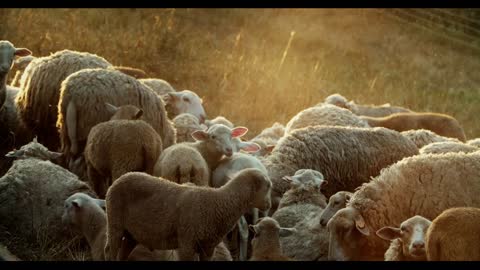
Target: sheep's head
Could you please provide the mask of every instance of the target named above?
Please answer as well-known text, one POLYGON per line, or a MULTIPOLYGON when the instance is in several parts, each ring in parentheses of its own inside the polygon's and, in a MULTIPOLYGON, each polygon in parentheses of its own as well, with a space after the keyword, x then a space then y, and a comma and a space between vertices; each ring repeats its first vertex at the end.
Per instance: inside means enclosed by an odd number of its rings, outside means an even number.
POLYGON ((322 212, 321 216, 320 217, 320 223, 322 226, 326 226, 331 217, 338 211, 341 209, 346 207, 346 203, 350 200, 352 193, 345 191, 339 191, 330 197, 328 203, 326 207, 322 212))
POLYGON ((421 216, 417 215, 413 217, 408 219, 401 223, 400 228, 390 227, 389 226, 379 229, 376 233, 380 238, 391 241, 398 239, 401 241, 403 249, 403 254, 409 256, 413 258, 425 258, 426 254, 425 249, 425 239, 426 233, 428 229, 431 224, 431 221, 421 216))
POLYGON ((75 193, 65 200, 64 205, 64 210, 62 216, 62 222, 66 225, 75 230, 80 230, 82 225, 89 219, 88 215, 95 212, 105 213, 105 200, 95 199, 84 193, 75 193))
POLYGON ((13 63, 15 56, 27 56, 31 54, 31 51, 25 48, 15 48, 15 46, 10 42, 5 40, 1 40, 3 41, 0 41, 0 77, 5 76, 10 70, 13 64, 13 63))
POLYGON ((259 244, 262 242, 269 241, 267 242, 276 241, 279 245, 279 237, 286 237, 290 235, 295 232, 296 232, 296 228, 288 228, 280 227, 279 223, 274 219, 269 217, 265 217, 259 219, 256 225, 249 225, 250 229, 254 232, 254 237, 252 240, 252 248, 254 249, 258 248, 259 244))
POLYGON ((349 108, 347 104, 348 102, 348 100, 343 96, 337 93, 336 93, 326 97, 324 102, 330 104, 338 106, 338 107, 349 108))
POLYGON ((327 186, 328 181, 324 180, 323 174, 315 170, 309 169, 300 169, 295 172, 294 176, 285 176, 284 179, 291 182, 292 188, 300 190, 301 189, 305 190, 313 188, 318 190, 319 192, 327 186))
MULTIPOLYGON (((251 187, 251 196, 250 204, 251 208, 257 208, 262 211, 268 211, 271 207, 271 192, 272 182, 266 174, 260 170, 255 168, 247 168, 249 169, 244 169, 235 174, 233 178, 229 183, 233 182, 238 181, 247 185, 251 187)), ((226 177, 231 177, 230 175, 226 177)))
POLYGON ((215 124, 222 124, 228 127, 232 128, 234 127, 233 123, 224 117, 222 116, 217 116, 216 118, 209 120, 205 120, 205 124, 209 127, 215 124))
POLYGON ((33 141, 23 146, 18 150, 14 150, 7 153, 5 157, 9 157, 18 159, 37 158, 43 160, 55 160, 61 157, 62 153, 50 151, 44 146, 37 142, 36 136, 33 141))
POLYGON ((133 105, 125 105, 117 107, 109 103, 105 103, 106 108, 108 112, 111 116, 110 120, 122 120, 120 119, 129 120, 136 120, 141 118, 143 114, 143 110, 133 105))
POLYGON ((370 231, 364 219, 358 210, 352 207, 348 207, 338 211, 330 220, 327 224, 327 226, 329 233, 329 243, 328 260, 339 260, 343 261, 348 260, 358 260, 361 256, 360 252, 361 252, 365 241, 365 237, 370 235, 370 231))
POLYGON ((207 144, 207 148, 212 152, 222 153, 227 156, 230 157, 237 148, 234 138, 238 138, 246 134, 249 130, 245 127, 236 127, 232 129, 222 124, 215 124, 210 127, 207 131, 201 130, 194 131, 191 135, 194 139, 198 141, 202 141, 207 144))
POLYGON ((182 113, 189 113, 197 117, 200 123, 204 123, 207 117, 204 109, 202 105, 203 101, 197 94, 192 91, 188 90, 184 90, 177 92, 170 92, 166 94, 162 97, 166 104, 167 110, 171 115, 169 116, 173 117, 182 113))

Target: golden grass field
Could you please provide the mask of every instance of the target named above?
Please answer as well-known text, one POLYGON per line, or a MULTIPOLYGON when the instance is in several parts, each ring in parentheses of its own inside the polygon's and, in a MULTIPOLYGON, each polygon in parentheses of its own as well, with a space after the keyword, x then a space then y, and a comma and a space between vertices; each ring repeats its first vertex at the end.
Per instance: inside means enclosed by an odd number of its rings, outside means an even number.
POLYGON ((43 56, 62 49, 85 51, 101 55, 114 64, 138 67, 148 72, 149 76, 167 80, 176 88, 194 90, 204 98, 207 114, 212 118, 221 114, 239 125, 250 127, 249 138, 276 121, 285 123, 299 111, 322 100, 329 94, 338 92, 358 103, 377 104, 389 103, 410 108, 416 111, 432 111, 454 115, 463 125, 468 138, 480 136, 480 122, 475 121, 480 109, 477 105, 480 99, 479 55, 436 35, 395 20, 385 15, 384 10, 370 9, 2 9, 0 27, 0 37, 32 50, 36 56, 43 56))

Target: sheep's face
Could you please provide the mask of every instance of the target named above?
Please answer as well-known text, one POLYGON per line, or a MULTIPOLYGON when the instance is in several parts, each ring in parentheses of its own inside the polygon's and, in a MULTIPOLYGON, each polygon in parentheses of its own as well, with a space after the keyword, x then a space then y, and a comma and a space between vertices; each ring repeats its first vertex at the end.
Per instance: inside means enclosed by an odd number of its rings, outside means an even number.
POLYGON ((86 194, 82 193, 75 193, 65 200, 64 205, 64 209, 62 217, 62 222, 71 229, 79 231, 87 218, 88 212, 98 211, 96 212, 105 213, 105 201, 103 200, 95 199, 86 194))
POLYGON ((46 147, 41 144, 37 142, 36 136, 33 141, 23 146, 18 150, 14 150, 7 153, 5 157, 9 157, 18 159, 37 158, 43 160, 54 160, 62 156, 62 153, 55 152, 49 151, 46 147))
POLYGON ((291 182, 292 188, 299 190, 318 190, 320 193, 322 189, 325 188, 329 181, 324 180, 324 175, 319 172, 315 170, 309 169, 300 169, 292 176, 286 176, 283 178, 291 182))
POLYGON ((184 113, 189 113, 197 117, 200 123, 204 123, 206 119, 206 113, 202 105, 203 101, 197 94, 189 90, 185 90, 177 92, 171 92, 167 93, 164 97, 165 102, 170 106, 175 116, 184 113))
POLYGON ((192 137, 196 140, 205 142, 210 152, 221 153, 229 157, 231 156, 236 148, 233 139, 241 137, 247 133, 248 129, 244 127, 238 127, 231 129, 224 125, 220 124, 215 124, 210 127, 207 131, 199 130, 192 133, 192 137))
POLYGON ((279 223, 275 219, 268 217, 263 218, 259 219, 256 225, 249 225, 250 229, 254 232, 254 237, 252 240, 252 248, 257 249, 259 245, 263 242, 275 242, 275 244, 279 245, 279 237, 286 237, 290 235, 295 232, 296 232, 296 228, 288 228, 280 227, 279 223))
POLYGON ((392 241, 396 239, 400 239, 403 248, 403 252, 405 255, 409 255, 414 258, 422 257, 426 257, 425 248, 425 236, 429 226, 431 225, 431 221, 421 216, 417 215, 401 223, 400 228, 390 227, 383 227, 375 233, 381 238, 387 240, 392 241))
POLYGON ((30 53, 32 52, 27 49, 23 48, 15 48, 13 44, 8 41, 0 41, 0 75, 1 77, 6 76, 6 75, 10 70, 13 64, 13 63, 15 56, 26 56, 32 54, 30 53))
POLYGON ((258 175, 254 176, 255 180, 255 184, 256 194, 253 205, 253 207, 257 208, 262 211, 266 211, 270 209, 272 205, 271 200, 271 190, 272 184, 270 180, 267 175, 263 174, 262 172, 258 170, 258 175))
POLYGON ((323 211, 320 218, 320 223, 322 226, 326 226, 331 217, 338 211, 341 209, 346 207, 346 204, 351 197, 351 193, 343 191, 341 191, 336 193, 329 198, 329 201, 326 207, 323 211))
POLYGON ((364 237, 369 235, 369 230, 365 223, 364 219, 356 209, 348 207, 338 211, 330 220, 327 224, 330 237, 329 238, 329 243, 328 260, 338 260, 342 261, 349 260, 358 260, 364 239, 364 237))

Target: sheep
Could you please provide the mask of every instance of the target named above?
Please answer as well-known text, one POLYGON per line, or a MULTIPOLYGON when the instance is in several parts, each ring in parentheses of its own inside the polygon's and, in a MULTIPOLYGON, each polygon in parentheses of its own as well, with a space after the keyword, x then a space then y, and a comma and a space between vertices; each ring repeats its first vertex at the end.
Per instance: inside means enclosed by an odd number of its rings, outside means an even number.
POLYGON ((72 193, 81 192, 94 196, 96 196, 87 184, 79 180, 77 176, 50 161, 58 159, 61 153, 53 152, 34 140, 18 150, 11 151, 7 156, 17 158, 6 174, 0 178, 0 223, 0 227, 4 227, 9 233, 7 237, 12 244, 15 253, 27 261, 32 259, 30 252, 39 252, 41 248, 39 235, 51 240, 50 245, 60 241, 71 241, 71 237, 60 222, 63 209, 63 203, 72 193))
POLYGON ((71 74, 77 71, 88 68, 99 68, 116 70, 135 77, 139 77, 143 71, 127 67, 115 67, 102 57, 93 54, 68 50, 63 50, 44 57, 39 57, 32 60, 25 70, 21 78, 20 84, 21 92, 16 99, 16 103, 18 108, 20 118, 24 121, 28 128, 37 134, 40 142, 50 149, 56 150, 60 145, 58 132, 55 126, 57 119, 58 112, 57 107, 59 100, 61 85, 62 81, 71 74))
MULTIPOLYGON (((107 219, 105 211, 105 200, 101 200, 93 198, 83 193, 75 193, 65 200, 65 208, 62 217, 62 222, 85 237, 90 247, 92 260, 104 260, 104 249, 106 242, 106 229, 107 219)), ((156 250, 152 251, 141 245, 137 245, 129 255, 127 259, 131 261, 140 260, 158 261, 163 260, 171 260, 175 259, 175 252, 172 250, 156 250)), ((232 260, 230 255, 224 244, 220 243, 215 249, 214 260, 232 260)))
POLYGON ((320 217, 320 223, 322 226, 326 226, 331 217, 339 210, 346 207, 347 202, 348 202, 353 194, 353 193, 346 191, 340 191, 330 196, 330 197, 327 205, 322 212, 322 213, 320 217))
POLYGON ((433 113, 397 113, 384 117, 378 118, 363 116, 360 117, 369 123, 368 124, 372 127, 383 127, 395 130, 399 132, 414 129, 427 129, 432 131, 439 135, 458 139, 462 142, 466 142, 466 137, 463 129, 458 121, 451 116, 445 114, 433 113))
POLYGON ((170 92, 162 96, 162 97, 165 102, 165 107, 169 118, 172 119, 178 115, 184 113, 189 113, 195 116, 199 119, 200 124, 204 123, 207 117, 206 113, 202 105, 203 101, 196 93, 190 90, 182 90, 184 91, 170 92))
POLYGON ((480 191, 480 152, 471 153, 448 153, 441 155, 418 155, 406 158, 384 169, 380 174, 369 182, 363 185, 355 192, 345 208, 338 211, 330 220, 327 225, 330 233, 329 259, 338 260, 383 260, 384 254, 388 247, 387 243, 371 233, 385 226, 392 224, 398 224, 412 216, 419 215, 431 220, 448 208, 465 206, 480 207, 480 199, 478 195, 480 191))
POLYGON ((459 142, 445 141, 447 142, 437 142, 429 144, 421 148, 419 151, 420 154, 437 154, 453 152, 464 152, 466 153, 478 151, 480 150, 480 148, 463 143, 459 142))
POLYGON ((191 114, 187 113, 182 113, 173 118, 173 124, 176 130, 176 138, 177 143, 186 142, 193 142, 195 141, 191 135, 191 133, 197 130, 205 130, 206 126, 200 124, 198 118, 191 114))
POLYGON ((474 139, 467 141, 467 144, 472 146, 479 147, 480 149, 480 138, 475 138, 477 139, 474 139))
POLYGON ((139 79, 140 82, 146 85, 156 93, 157 95, 162 96, 170 92, 174 92, 176 91, 171 85, 171 84, 166 81, 161 79, 151 78, 145 78, 143 79, 139 79))
POLYGON ((105 247, 106 260, 116 259, 123 260, 129 252, 135 241, 151 249, 178 249, 179 260, 194 260, 196 253, 200 254, 200 260, 210 260, 215 246, 219 244, 225 235, 248 209, 255 207, 263 211, 268 210, 271 205, 270 196, 271 182, 267 176, 257 169, 245 169, 225 185, 218 189, 177 184, 169 181, 139 172, 131 172, 120 177, 108 190, 106 199, 107 213, 107 243, 105 247), (120 241, 125 234, 131 244, 120 247, 120 241), (161 213, 161 221, 152 223, 152 218, 161 213))
POLYGON ((286 192, 281 199, 277 211, 271 216, 278 221, 281 226, 292 227, 300 221, 311 212, 318 212, 326 207, 326 197, 322 194, 321 189, 324 189, 328 182, 324 178, 323 174, 317 171, 308 169, 303 169, 296 171, 294 176, 286 176, 285 179, 291 183, 291 189, 286 192))
POLYGON ((29 55, 30 56, 26 56, 18 58, 14 63, 14 68, 16 68, 15 74, 14 77, 10 83, 11 86, 16 87, 20 87, 20 82, 21 76, 22 76, 25 69, 31 61, 35 59, 36 57, 29 55))
POLYGON ((428 144, 436 142, 446 142, 448 141, 461 143, 459 142, 461 141, 455 138, 452 138, 441 136, 429 130, 423 129, 416 129, 412 130, 402 131, 401 134, 405 136, 411 140, 416 144, 418 149, 419 149, 428 144))
POLYGON ((292 228, 288 228, 280 227, 279 223, 274 219, 269 217, 265 217, 259 220, 258 224, 254 225, 250 225, 255 233, 255 235, 252 241, 253 252, 250 261, 290 261, 291 259, 284 255, 281 248, 279 238, 281 236, 287 236, 296 230, 292 228))
POLYGON ((222 124, 228 127, 233 128, 234 126, 234 124, 230 121, 224 117, 222 116, 217 116, 217 117, 213 119, 205 120, 205 124, 208 128, 209 127, 215 124, 222 124))
MULTIPOLYGON (((354 114, 359 115, 374 117, 384 117, 395 113, 412 112, 412 111, 406 108, 395 106, 391 106, 387 103, 379 106, 373 105, 361 105, 357 104, 353 101, 349 101, 341 95, 336 93, 327 97, 324 102, 328 104, 332 104, 340 107, 348 109, 354 113, 354 114)), ((320 103, 315 106, 321 105, 320 103)))
POLYGON ((20 121, 17 115, 17 111, 14 100, 17 95, 18 95, 19 89, 7 85, 7 81, 8 75, 12 67, 15 57, 25 57, 31 54, 31 51, 25 48, 16 48, 13 44, 8 41, 2 40, 0 43, 0 127, 0 175, 3 175, 11 165, 11 161, 9 159, 5 159, 5 154, 9 151, 26 143, 32 139, 29 131, 25 127, 22 121, 20 121))
POLYGON ((270 127, 266 128, 259 134, 252 139, 251 142, 254 142, 260 145, 261 150, 255 153, 254 155, 263 157, 269 155, 273 150, 279 139, 284 136, 285 132, 285 126, 277 122, 276 122, 270 127))
POLYGON ((105 69, 85 69, 69 75, 62 83, 58 109, 59 113, 57 124, 60 134, 62 149, 67 164, 71 164, 73 160, 82 154, 90 130, 97 124, 109 120, 112 115, 104 104, 107 102, 116 106, 133 105, 143 110, 143 120, 151 125, 161 137, 163 146, 165 148, 175 143, 175 129, 167 117, 163 101, 146 86, 132 77, 117 71, 105 69))
POLYGON ((401 223, 399 228, 387 226, 376 231, 376 235, 385 240, 391 241, 390 247, 388 249, 385 253, 385 261, 426 261, 425 244, 425 236, 428 229, 432 222, 421 216, 417 215, 406 220, 401 223))
POLYGON ((287 134, 291 133, 292 130, 305 127, 319 125, 343 126, 362 127, 369 127, 367 123, 359 117, 348 110, 339 107, 334 105, 329 104, 325 104, 321 106, 311 107, 306 109, 298 113, 288 122, 285 129, 285 133, 287 134))
POLYGON ((115 112, 110 121, 100 123, 93 127, 89 133, 84 153, 87 169, 88 178, 98 196, 103 199, 110 184, 116 179, 125 173, 132 171, 143 171, 149 174, 153 174, 155 164, 163 149, 161 137, 149 124, 142 120, 137 120, 144 112, 132 105, 123 106, 119 108, 107 103, 115 112), (130 116, 124 112, 126 106, 130 116))
POLYGON ((383 128, 366 128, 322 126, 314 126, 296 130, 281 139, 271 154, 263 160, 273 184, 272 191, 272 208, 269 214, 273 214, 283 193, 290 188, 289 182, 282 179, 285 175, 293 175, 296 170, 304 168, 321 171, 330 184, 326 187, 324 195, 328 197, 339 191, 352 191, 361 184, 370 180, 370 177, 378 175, 381 169, 405 157, 419 154, 418 150, 414 143, 397 132, 383 128))
POLYGON ((434 219, 427 232, 426 241, 426 256, 429 261, 480 261, 480 249, 478 241, 480 238, 480 210, 477 205, 476 208, 472 207, 458 207, 447 209, 434 219))

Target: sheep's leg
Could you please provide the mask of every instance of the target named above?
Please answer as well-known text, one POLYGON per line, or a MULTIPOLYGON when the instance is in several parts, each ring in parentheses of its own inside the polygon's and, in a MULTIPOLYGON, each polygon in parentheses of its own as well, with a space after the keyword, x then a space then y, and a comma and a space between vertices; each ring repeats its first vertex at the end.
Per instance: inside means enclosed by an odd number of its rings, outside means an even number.
POLYGON ((71 100, 67 106, 65 124, 66 124, 68 137, 69 137, 71 146, 70 147, 70 152, 74 157, 78 152, 77 131, 77 113, 75 105, 71 100))
POLYGON ((136 247, 137 243, 127 232, 125 236, 122 240, 120 251, 118 253, 118 260, 121 261, 125 261, 129 258, 128 257, 135 247, 136 247))
POLYGON ((239 251, 239 260, 242 261, 246 261, 247 259, 248 245, 248 224, 244 216, 243 216, 239 219, 238 224, 238 230, 240 237, 239 246, 240 244, 239 251))
POLYGON ((215 247, 209 247, 207 248, 203 247, 199 255, 200 255, 200 261, 210 261, 213 255, 215 247))
POLYGON ((182 247, 177 249, 178 257, 179 261, 194 261, 196 258, 196 254, 195 249, 191 246, 182 246, 182 247))
POLYGON ((121 247, 121 243, 123 235, 123 234, 121 230, 116 230, 108 228, 107 235, 107 239, 106 244, 104 249, 105 259, 107 261, 117 260, 118 258, 117 254, 119 253, 121 247))
POLYGON ((94 190, 99 197, 100 199, 104 199, 106 194, 106 190, 107 190, 105 181, 109 181, 103 177, 95 168, 89 164, 87 164, 87 172, 89 180, 92 185, 94 190))
POLYGON ((257 223, 259 216, 259 209, 257 208, 253 208, 252 211, 252 223, 253 225, 257 224, 257 223))

